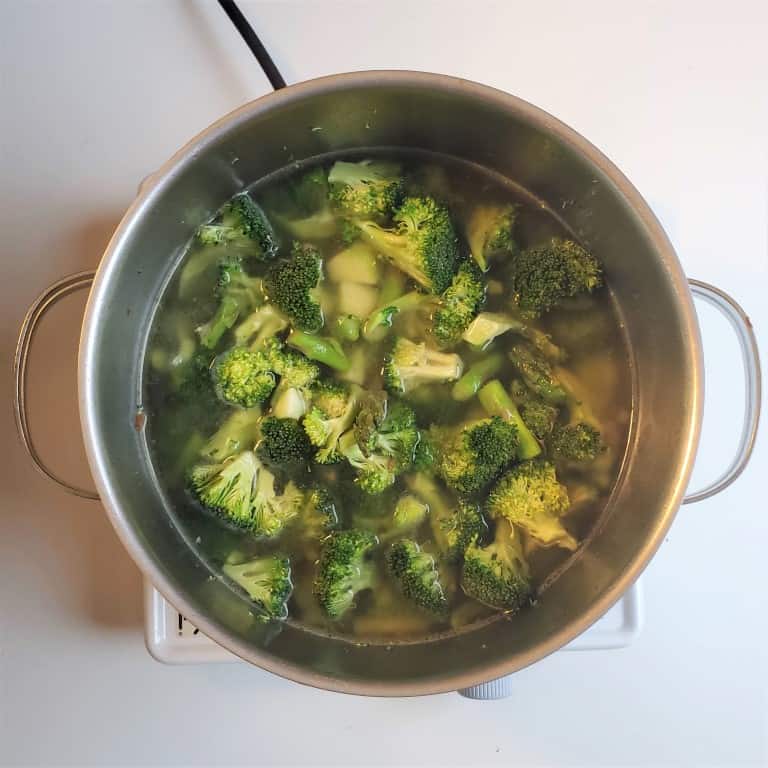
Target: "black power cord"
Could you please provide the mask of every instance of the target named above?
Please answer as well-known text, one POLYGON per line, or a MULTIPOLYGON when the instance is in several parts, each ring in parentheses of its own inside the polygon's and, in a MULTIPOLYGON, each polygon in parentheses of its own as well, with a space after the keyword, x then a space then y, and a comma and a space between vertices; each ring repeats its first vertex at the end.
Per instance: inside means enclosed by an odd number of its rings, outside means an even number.
POLYGON ((273 88, 278 90, 286 87, 286 82, 258 36, 237 5, 233 0, 218 0, 219 4, 242 37, 257 60, 273 88))

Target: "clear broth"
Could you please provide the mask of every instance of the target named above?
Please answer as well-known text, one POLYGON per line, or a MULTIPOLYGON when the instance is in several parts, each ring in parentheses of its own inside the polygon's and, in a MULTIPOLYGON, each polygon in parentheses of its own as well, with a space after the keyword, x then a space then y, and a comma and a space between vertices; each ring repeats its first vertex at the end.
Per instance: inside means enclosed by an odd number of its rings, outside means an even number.
MULTIPOLYGON (((204 510, 185 488, 181 451, 195 430, 211 435, 232 409, 220 401, 184 402, 169 395, 167 381, 147 364, 144 381, 148 443, 153 464, 169 498, 176 521, 214 573, 220 573, 220 564, 228 552, 236 548, 253 556, 275 551, 301 555, 291 558, 294 589, 289 606, 290 622, 312 630, 366 643, 412 642, 448 632, 463 631, 500 613, 466 597, 460 589, 458 569, 441 565, 441 576, 452 602, 448 619, 438 619, 416 608, 382 576, 380 589, 360 594, 356 608, 340 621, 328 621, 312 593, 314 561, 298 551, 298 539, 288 532, 277 541, 257 540, 204 510)), ((563 520, 567 529, 582 542, 601 516, 615 482, 627 442, 632 404, 629 360, 620 318, 608 287, 547 314, 537 325, 570 354, 566 365, 583 400, 590 406, 609 450, 585 470, 558 473, 572 495, 585 480, 600 490, 596 498, 575 504, 563 520)), ((394 158, 403 163, 410 182, 448 204, 457 227, 473 205, 485 202, 517 203, 520 207, 514 237, 521 248, 539 244, 554 236, 573 237, 561 220, 540 201, 498 174, 452 158, 397 153, 394 158)), ((218 252, 193 240, 180 260, 155 312, 148 357, 155 345, 162 346, 175 317, 182 315, 193 328, 207 321, 215 310, 214 288, 217 275, 218 252), (199 267, 194 274, 184 268, 194 259, 199 267)), ((404 488, 402 480, 379 496, 368 496, 351 483, 352 475, 340 465, 322 467, 313 464, 310 473, 334 488, 343 524, 374 528, 384 515, 389 515, 404 488)), ((438 422, 447 425, 485 416, 477 401, 457 402, 450 397, 451 384, 418 387, 408 398, 422 427, 438 422)), ((536 586, 540 588, 566 565, 571 553, 555 547, 542 548, 526 540, 526 552, 536 586)), ((381 387, 380 364, 386 345, 370 345, 367 386, 381 387)), ((484 311, 504 311, 508 302, 503 289, 490 288, 484 311)), ((291 168, 257 183, 250 191, 257 202, 266 186, 280 183, 298 168, 291 168)), ((462 344, 459 350, 466 368, 485 354, 462 344)), ((324 258, 345 247, 337 241, 320 242, 324 258)), ((511 362, 496 376, 507 385, 516 375, 511 362)), ((494 349, 504 349, 518 339, 510 333, 494 341, 494 349)), ((396 316, 393 332, 408 330, 413 318, 396 316)), ((324 303, 327 324, 333 320, 336 301, 324 303)), ((498 281, 503 268, 497 263, 486 277, 498 281)), ((398 274, 392 266, 385 266, 384 278, 398 274)), ((291 238, 277 229, 282 243, 289 243, 291 238)), ((378 565, 383 575, 382 553, 377 552, 378 565)))

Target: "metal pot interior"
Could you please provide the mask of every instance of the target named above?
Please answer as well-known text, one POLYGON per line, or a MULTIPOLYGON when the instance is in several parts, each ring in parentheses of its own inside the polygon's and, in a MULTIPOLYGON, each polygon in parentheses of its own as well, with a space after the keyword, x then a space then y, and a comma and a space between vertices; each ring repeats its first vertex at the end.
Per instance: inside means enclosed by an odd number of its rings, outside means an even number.
POLYGON ((374 72, 325 78, 289 88, 248 105, 218 122, 180 152, 147 183, 110 243, 91 294, 81 341, 80 377, 81 417, 93 475, 116 529, 139 566, 169 600, 214 639, 251 662, 294 680, 335 690, 378 695, 410 695, 452 690, 516 671, 562 646, 600 617, 632 583, 657 548, 674 515, 687 482, 698 437, 701 402, 701 367, 697 326, 685 278, 668 240, 637 191, 595 148, 546 113, 501 92, 452 78, 401 72, 374 72), (140 419, 143 354, 153 311, 192 232, 234 193, 273 172, 324 154, 368 147, 397 147, 442 153, 489 168, 515 181, 559 213, 568 226, 605 264, 610 287, 621 313, 629 349, 633 386, 633 414, 626 455, 616 487, 599 526, 574 563, 546 589, 536 609, 465 633, 420 644, 362 646, 288 626, 276 633, 252 622, 246 603, 210 573, 175 521, 153 472, 140 419))

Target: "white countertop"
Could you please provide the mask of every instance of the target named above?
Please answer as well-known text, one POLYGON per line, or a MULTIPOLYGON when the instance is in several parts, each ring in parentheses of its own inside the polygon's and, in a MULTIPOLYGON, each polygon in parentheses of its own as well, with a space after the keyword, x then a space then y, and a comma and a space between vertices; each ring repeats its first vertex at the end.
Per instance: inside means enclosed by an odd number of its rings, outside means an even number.
MULTIPOLYGON (((765 493, 766 440, 759 441, 751 468, 724 495, 681 511, 665 544, 644 575, 646 627, 634 646, 624 651, 556 654, 517 675, 513 697, 496 703, 471 702, 452 694, 414 700, 359 699, 302 688, 242 664, 167 668, 149 658, 142 640, 141 580, 97 504, 70 498, 38 476, 18 446, 9 405, 0 412, 3 460, 0 472, 0 764, 517 765, 555 766, 768 765, 768 621, 765 493)), ((768 350, 768 6, 761 0, 728 3, 676 2, 429 3, 423 2, 241 2, 289 83, 336 71, 388 67, 441 71, 492 84, 538 104, 589 137, 627 173, 664 221, 688 274, 731 291, 748 310, 768 350)), ((1 342, 6 368, 0 399, 10 404, 10 356, 24 308, 45 285, 68 272, 93 266, 141 179, 189 138, 222 114, 269 91, 264 76, 213 0, 0 2, 1 342)), ((74 359, 82 296, 51 313, 32 363, 33 427, 43 452, 61 469, 87 483, 74 409, 74 359)), ((707 421, 694 483, 715 474, 735 444, 741 383, 736 346, 724 324, 701 310, 708 378, 707 421)))

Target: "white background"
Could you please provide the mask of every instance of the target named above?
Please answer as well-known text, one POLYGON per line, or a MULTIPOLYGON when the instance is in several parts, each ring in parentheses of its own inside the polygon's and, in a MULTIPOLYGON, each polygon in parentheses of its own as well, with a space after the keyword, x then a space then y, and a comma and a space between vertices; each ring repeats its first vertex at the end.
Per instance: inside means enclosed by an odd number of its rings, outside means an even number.
MULTIPOLYGON (((497 703, 470 702, 452 694, 416 700, 358 699, 305 689, 244 665, 165 668, 149 658, 141 640, 141 582, 97 504, 71 499, 34 473, 16 441, 9 404, 0 414, 0 764, 546 765, 764 765, 768 764, 768 607, 765 440, 759 441, 752 465, 737 485, 716 499, 683 509, 645 577, 646 627, 637 643, 626 651, 557 654, 516 676, 513 697, 497 703)), ((388 67, 442 71, 494 85, 536 103, 586 135, 625 171, 663 219, 688 274, 715 283, 740 299, 766 343, 768 318, 768 5, 764 2, 627 2, 616 0, 569 2, 243 2, 243 6, 290 83, 335 71, 388 67)), ((141 178, 216 117, 269 90, 265 79, 214 1, 43 2, 0 0, 0 340, 4 364, 0 401, 9 403, 12 344, 25 307, 47 283, 69 272, 94 265, 141 178)), ((74 359, 82 296, 52 312, 42 331, 32 370, 33 425, 42 451, 57 468, 87 484, 75 412, 74 359)), ((702 308, 708 380, 707 421, 695 481, 715 474, 735 444, 741 391, 738 357, 728 329, 702 308)))

